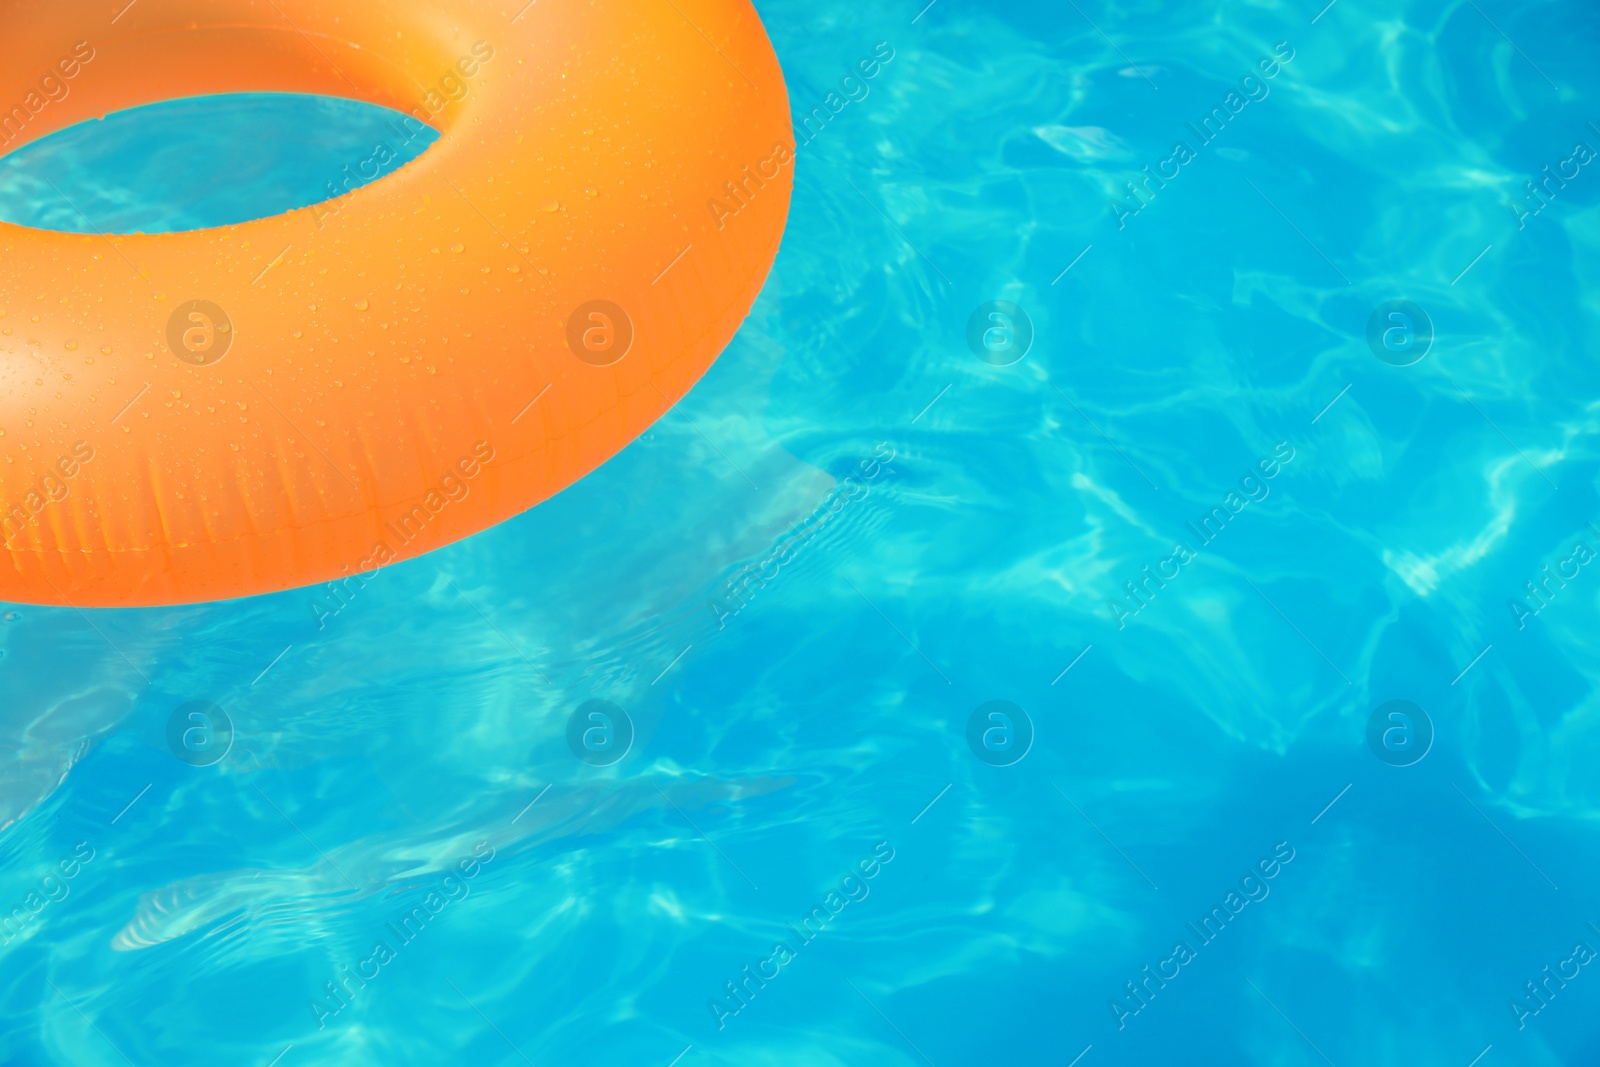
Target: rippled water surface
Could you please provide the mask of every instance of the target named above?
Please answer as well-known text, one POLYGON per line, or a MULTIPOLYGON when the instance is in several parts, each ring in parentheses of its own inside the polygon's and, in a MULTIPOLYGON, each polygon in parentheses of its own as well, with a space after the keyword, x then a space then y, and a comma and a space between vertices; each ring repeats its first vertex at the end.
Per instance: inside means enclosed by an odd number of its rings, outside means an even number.
MULTIPOLYGON (((768 284, 743 329, 706 378, 650 431, 590 477, 515 520, 380 574, 339 606, 304 591, 181 609, 82 612, 7 605, 0 626, 0 906, 14 916, 0 954, 0 1062, 23 1065, 838 1064, 1568 1065, 1600 1062, 1600 706, 1597 298, 1600 8, 1570 1, 970 4, 781 2, 757 5, 786 71, 800 144, 790 227, 768 284), (226 709, 232 749, 208 767, 173 758, 168 721, 191 701, 226 709)), ((161 108, 37 144, 0 163, 0 218, 68 229, 182 229, 308 202, 379 117, 332 105, 258 98, 214 110, 205 159, 164 148, 187 120, 161 108)), ((542 47, 513 25, 499 49, 542 47)))

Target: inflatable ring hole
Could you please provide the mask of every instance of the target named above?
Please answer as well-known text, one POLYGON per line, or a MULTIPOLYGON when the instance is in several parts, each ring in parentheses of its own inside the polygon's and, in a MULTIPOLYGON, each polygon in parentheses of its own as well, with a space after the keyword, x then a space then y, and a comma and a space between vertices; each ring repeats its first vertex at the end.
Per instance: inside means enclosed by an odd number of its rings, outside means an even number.
POLYGON ((173 233, 230 225, 322 205, 382 179, 421 155, 440 136, 434 128, 388 107, 351 99, 292 93, 238 93, 179 99, 141 106, 67 127, 0 157, 0 221, 46 230, 74 233, 173 233))

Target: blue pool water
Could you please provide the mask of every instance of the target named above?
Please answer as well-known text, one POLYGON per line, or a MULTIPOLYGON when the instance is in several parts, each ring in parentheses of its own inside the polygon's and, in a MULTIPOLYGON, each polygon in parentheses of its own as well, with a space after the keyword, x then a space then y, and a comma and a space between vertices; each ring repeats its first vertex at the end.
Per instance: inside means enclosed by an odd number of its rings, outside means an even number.
MULTIPOLYGON (((587 479, 511 522, 381 574, 334 614, 300 591, 187 609, 87 612, 6 605, 0 625, 0 908, 26 913, 0 951, 0 1063, 26 1065, 756 1064, 1534 1066, 1600 1063, 1600 657, 1598 314, 1600 175, 1574 146, 1600 152, 1600 10, 1581 3, 970 4, 759 3, 786 74, 797 123, 836 92, 849 102, 802 133, 788 236, 751 318, 707 378, 648 433, 587 479), (226 710, 232 748, 210 765, 202 719, 183 763, 168 745, 169 719, 194 701, 226 710), (840 81, 881 43, 893 54, 868 83, 840 81)), ((69 229, 179 229, 306 203, 381 119, 359 108, 255 99, 203 112, 211 154, 181 179, 147 149, 186 128, 160 108, 75 144, 70 132, 0 163, 0 217, 69 229), (39 178, 49 177, 94 221, 81 228, 39 178)))

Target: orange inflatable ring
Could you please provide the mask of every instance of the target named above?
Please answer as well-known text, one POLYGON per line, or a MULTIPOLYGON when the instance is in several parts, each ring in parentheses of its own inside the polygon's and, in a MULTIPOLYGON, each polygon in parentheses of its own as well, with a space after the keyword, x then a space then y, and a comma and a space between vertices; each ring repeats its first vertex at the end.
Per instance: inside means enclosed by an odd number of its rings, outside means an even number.
MULTIPOLYGON (((178 97, 274 90, 351 97, 386 106, 439 130, 439 141, 401 170, 363 186, 371 155, 330 177, 350 193, 323 205, 233 226, 184 233, 86 236, 0 224, 0 514, 7 551, 0 600, 84 607, 191 603, 285 589, 367 571, 439 547, 522 511, 582 477, 656 421, 707 369, 747 314, 773 262, 790 203, 793 143, 782 71, 749 0, 560 0, 166 0, 50 0, 0 0, 0 101, 0 151, 105 113, 178 97)), ((218 167, 247 146, 218 146, 218 167)))

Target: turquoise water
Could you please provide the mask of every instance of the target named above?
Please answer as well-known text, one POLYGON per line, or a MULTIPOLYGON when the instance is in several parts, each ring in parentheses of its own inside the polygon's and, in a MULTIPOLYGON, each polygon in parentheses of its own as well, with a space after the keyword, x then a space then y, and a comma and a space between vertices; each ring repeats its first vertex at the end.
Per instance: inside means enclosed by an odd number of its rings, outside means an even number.
MULTIPOLYGON (((87 613, 8 605, 0 629, 5 774, 0 787, 0 907, 26 914, 0 951, 0 1063, 35 1064, 936 1064, 1558 1065, 1600 1061, 1600 781, 1599 614, 1596 331, 1600 180, 1574 145, 1600 151, 1595 8, 1577 3, 1112 5, 825 4, 759 4, 787 75, 797 123, 837 91, 838 113, 802 133, 788 237, 749 321, 704 381, 648 433, 583 482, 511 522, 381 574, 334 614, 301 592, 181 609, 87 613), (881 41, 892 56, 869 82, 841 82, 881 41)), ((149 155, 175 129, 158 109, 78 144, 42 142, 0 165, 0 218, 78 228, 35 179, 49 176, 99 228, 184 228, 305 202, 383 123, 368 110, 324 104, 312 142, 303 103, 259 100, 212 112, 211 151, 182 179, 149 155)))

